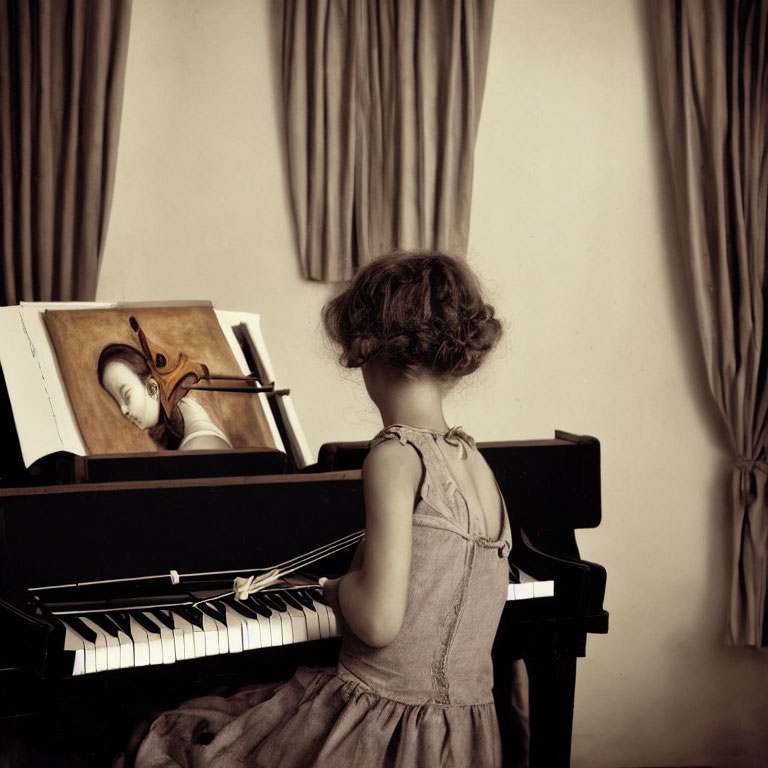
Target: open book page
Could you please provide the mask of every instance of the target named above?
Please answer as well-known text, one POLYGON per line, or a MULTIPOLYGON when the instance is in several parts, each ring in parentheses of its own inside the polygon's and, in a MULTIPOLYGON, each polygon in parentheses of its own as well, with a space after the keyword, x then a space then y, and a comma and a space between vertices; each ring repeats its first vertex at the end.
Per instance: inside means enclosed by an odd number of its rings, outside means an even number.
MULTIPOLYGON (((73 385, 68 388, 45 318, 45 310, 75 310, 74 316, 80 315, 83 310, 134 309, 140 317, 154 317, 143 312, 158 304, 125 304, 86 302, 62 303, 33 303, 0 308, 0 362, 11 402, 24 463, 28 467, 43 456, 60 451, 81 455, 106 452, 90 450, 70 398, 73 385)), ((226 398, 241 398, 227 403, 214 412, 226 415, 232 407, 242 410, 244 403, 260 404, 261 420, 269 436, 264 445, 284 451, 283 442, 265 396, 228 394, 226 398)), ((238 339, 234 333, 228 318, 219 318, 217 313, 214 320, 226 343, 227 353, 233 361, 228 370, 218 372, 249 374, 249 368, 238 339)), ((165 302, 162 307, 206 307, 213 313, 211 302, 165 302)), ((115 420, 124 428, 122 417, 112 401, 108 398, 110 412, 98 417, 115 420)), ((258 327, 258 316, 245 317, 238 313, 238 322, 249 320, 252 327, 258 327)), ((210 398, 212 393, 195 394, 194 399, 210 398)), ((78 371, 77 378, 91 378, 78 371)), ((69 320, 69 313, 60 314, 69 320)), ((246 429, 247 436, 255 431, 246 429)), ((89 372, 90 364, 82 368, 89 372)), ((191 414, 196 416, 200 408, 191 414)), ((66 327, 62 335, 66 338, 66 327)))
POLYGON ((45 325, 43 317, 46 306, 69 309, 104 308, 112 305, 80 302, 64 303, 31 303, 0 308, 0 364, 5 378, 24 462, 27 467, 44 456, 59 451, 65 451, 78 455, 87 455, 87 450, 74 416, 45 325))
MULTIPOLYGON (((240 368, 241 373, 246 376, 252 373, 244 353, 241 343, 236 334, 235 330, 243 321, 243 314, 224 310, 214 310, 225 337, 240 368)), ((285 453, 286 449, 265 394, 261 393, 254 395, 244 395, 248 397, 258 397, 274 439, 277 448, 285 453)), ((249 315, 251 324, 259 328, 259 315, 249 315)))
MULTIPOLYGON (((259 314, 217 310, 217 315, 222 326, 230 326, 240 339, 240 343, 248 346, 258 375, 266 385, 274 382, 276 391, 281 389, 281 383, 276 377, 261 330, 259 314)), ((277 397, 276 401, 289 445, 289 449, 296 465, 300 469, 312 464, 315 460, 305 436, 289 393, 277 397)))

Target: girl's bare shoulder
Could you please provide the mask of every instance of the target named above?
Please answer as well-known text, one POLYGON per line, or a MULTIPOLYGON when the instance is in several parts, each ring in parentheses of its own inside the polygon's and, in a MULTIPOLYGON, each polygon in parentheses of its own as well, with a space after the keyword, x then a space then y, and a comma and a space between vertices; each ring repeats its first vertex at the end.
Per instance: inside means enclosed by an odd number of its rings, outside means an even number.
POLYGON ((363 463, 363 475, 364 481, 371 481, 382 480, 390 482, 396 482, 410 481, 416 488, 421 476, 421 461, 416 451, 412 446, 402 443, 396 439, 388 439, 377 443, 371 448, 363 463))

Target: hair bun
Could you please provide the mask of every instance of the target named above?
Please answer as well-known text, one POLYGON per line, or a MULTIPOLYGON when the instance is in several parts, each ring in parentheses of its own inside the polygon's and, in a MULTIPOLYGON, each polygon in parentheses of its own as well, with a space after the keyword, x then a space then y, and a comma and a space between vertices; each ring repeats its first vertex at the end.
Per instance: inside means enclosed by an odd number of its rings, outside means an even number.
POLYGON ((484 302, 476 278, 464 263, 442 253, 395 253, 379 258, 362 268, 343 291, 324 306, 323 317, 330 337, 341 346, 341 363, 349 367, 359 367, 374 357, 379 357, 393 367, 411 373, 423 370, 439 377, 462 376, 475 371, 501 335, 501 325, 492 306, 484 302))

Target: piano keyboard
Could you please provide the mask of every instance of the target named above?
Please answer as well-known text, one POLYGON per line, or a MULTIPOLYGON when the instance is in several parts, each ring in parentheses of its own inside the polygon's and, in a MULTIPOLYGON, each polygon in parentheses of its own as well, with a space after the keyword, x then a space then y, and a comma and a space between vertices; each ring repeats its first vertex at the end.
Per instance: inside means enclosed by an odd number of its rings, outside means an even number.
MULTIPOLYGON (((64 627, 64 650, 74 654, 71 672, 73 676, 144 666, 168 664, 186 660, 292 644, 338 636, 339 632, 333 610, 323 602, 320 589, 315 587, 266 590, 251 595, 244 601, 237 601, 232 596, 185 605, 133 608, 120 610, 52 611, 64 627)), ((508 584, 507 600, 523 600, 554 596, 554 581, 538 581, 519 571, 519 581, 508 584)))
POLYGON ((508 584, 507 601, 539 598, 554 597, 555 589, 555 582, 552 580, 537 580, 518 568, 515 568, 513 573, 517 578, 508 584))
POLYGON ((338 631, 333 611, 321 601, 320 589, 311 587, 303 589, 287 589, 260 592, 241 602, 232 597, 189 605, 136 609, 63 613, 52 611, 64 626, 64 650, 74 652, 72 675, 160 664, 171 664, 177 661, 284 645, 338 636, 338 631))

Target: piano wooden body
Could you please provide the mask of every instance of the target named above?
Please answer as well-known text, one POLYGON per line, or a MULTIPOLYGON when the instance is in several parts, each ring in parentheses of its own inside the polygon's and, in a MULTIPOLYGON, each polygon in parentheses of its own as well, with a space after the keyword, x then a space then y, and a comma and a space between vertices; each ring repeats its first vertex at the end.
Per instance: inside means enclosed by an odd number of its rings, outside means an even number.
MULTIPOLYGON (((19 765, 109 766, 113 754, 126 746, 135 724, 194 695, 259 680, 288 678, 298 665, 334 665, 339 639, 326 636, 259 649, 228 652, 224 637, 218 651, 176 661, 75 675, 65 620, 53 607, 78 605, 83 611, 98 606, 122 610, 124 619, 132 600, 183 595, 194 587, 173 583, 173 575, 267 567, 364 528, 360 466, 368 445, 358 442, 322 446, 317 464, 299 473, 282 471, 275 456, 207 454, 155 457, 105 457, 77 462, 57 456, 33 477, 6 459, 17 451, 12 431, 0 432, 7 464, 0 485, 0 740, 19 765), (148 587, 125 582, 41 591, 36 588, 147 575, 164 575, 148 587), (27 764, 18 756, 27 749, 32 756, 27 764)), ((512 563, 538 581, 554 581, 554 596, 507 601, 494 644, 495 695, 503 742, 510 732, 511 670, 514 659, 524 658, 530 677, 531 725, 531 766, 568 766, 577 658, 584 655, 587 633, 607 631, 607 614, 603 609, 605 570, 580 558, 574 531, 600 524, 600 444, 593 438, 557 433, 552 440, 480 444, 506 500, 513 531, 512 563)), ((349 548, 324 559, 320 574, 344 573, 354 552, 349 548)))

